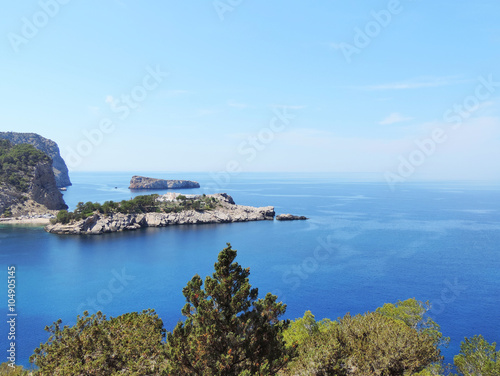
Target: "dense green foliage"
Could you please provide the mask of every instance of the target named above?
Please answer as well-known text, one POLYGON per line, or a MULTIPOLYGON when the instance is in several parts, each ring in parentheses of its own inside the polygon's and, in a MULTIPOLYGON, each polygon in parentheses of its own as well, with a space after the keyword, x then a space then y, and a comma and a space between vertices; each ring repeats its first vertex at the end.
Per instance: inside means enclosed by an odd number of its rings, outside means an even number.
POLYGON ((153 310, 148 310, 141 313, 128 313, 109 320, 99 312, 90 317, 86 311, 82 317, 78 317, 77 322, 73 327, 61 326, 61 319, 46 329, 51 335, 47 343, 40 345, 30 359, 39 369, 41 375, 47 376, 80 375, 98 375, 102 376, 115 375, 158 375, 164 365, 163 348, 162 340, 165 335, 162 322, 153 310))
MULTIPOLYGON (((258 290, 249 284, 249 269, 243 269, 235 260, 237 253, 229 244, 218 256, 213 275, 202 279, 196 274, 183 290, 187 302, 182 311, 186 321, 180 321, 172 332, 166 334, 162 322, 153 310, 126 314, 109 320, 100 312, 89 317, 86 311, 73 327, 62 327, 60 320, 46 329, 50 334, 49 340, 36 349, 30 360, 38 369, 34 374, 42 376, 85 375, 113 376, 124 375, 144 376, 151 375, 278 375, 389 376, 434 376, 451 375, 443 367, 439 347, 446 343, 437 324, 425 316, 431 305, 413 299, 385 305, 372 312, 354 316, 348 314, 334 321, 326 319, 316 321, 314 315, 308 310, 303 317, 291 322, 278 319, 285 313, 286 306, 270 293, 263 299, 258 299, 258 290)), ((454 359, 456 369, 460 376, 500 376, 499 353, 495 343, 490 344, 481 336, 475 336, 462 342, 460 353, 454 359)), ((0 366, 0 375, 25 376, 29 374, 20 367, 12 370, 5 363, 0 366)), ((81 208, 83 213, 86 207, 85 203, 81 208)))
POLYGON ((122 200, 121 202, 107 201, 102 204, 89 202, 79 202, 74 212, 69 212, 65 210, 60 211, 53 222, 65 224, 75 220, 79 220, 87 218, 95 213, 99 213, 107 215, 115 213, 130 214, 135 214, 155 212, 162 213, 180 212, 186 210, 213 210, 217 205, 217 199, 204 195, 194 199, 189 199, 180 194, 175 201, 162 202, 157 200, 158 194, 151 195, 141 195, 129 200, 122 200))
POLYGON ((6 208, 3 213, 2 216, 6 218, 12 217, 12 213, 11 208, 6 208))
POLYGON ((299 318, 293 321, 284 333, 284 338, 288 346, 301 346, 312 336, 320 335, 330 329, 334 322, 328 319, 324 319, 320 321, 316 321, 314 316, 310 311, 306 311, 303 318, 299 318))
POLYGON ((14 187, 18 192, 27 192, 32 175, 32 168, 39 163, 49 163, 52 161, 48 156, 31 145, 25 144, 21 144, 13 146, 8 140, 0 140, 0 183, 4 183, 14 187))
POLYGON ((478 375, 485 376, 496 376, 500 375, 500 351, 496 351, 496 343, 489 344, 481 335, 468 339, 467 337, 462 343, 460 353, 454 357, 454 363, 459 373, 465 376, 474 376, 478 375))
POLYGON ((0 376, 30 376, 30 372, 28 370, 24 370, 22 366, 16 366, 12 367, 7 364, 9 363, 3 363, 1 364, 0 365, 0 376))
POLYGON ((431 309, 430 302, 421 302, 415 299, 409 299, 405 301, 399 301, 395 304, 389 303, 383 305, 383 307, 377 308, 376 312, 380 313, 387 317, 393 318, 404 322, 408 326, 433 338, 435 346, 447 346, 449 342, 449 338, 443 336, 440 330, 440 326, 429 317, 425 318, 425 314, 431 309))
MULTIPOLYGON (((283 374, 290 375, 393 375, 432 376, 451 375, 450 370, 452 365, 442 366, 439 346, 447 345, 449 339, 442 336, 439 325, 424 315, 431 308, 428 302, 424 303, 413 298, 393 304, 386 304, 375 311, 353 317, 348 314, 343 318, 333 322, 327 319, 316 321, 311 312, 307 310, 304 317, 294 320, 284 334, 288 346, 297 345, 299 355, 289 363, 287 369, 283 374)), ((481 336, 475 336, 470 339, 466 338, 462 344, 460 354, 454 358, 454 364, 459 376, 500 376, 500 352, 496 351, 496 343, 490 344, 481 336)))
MULTIPOLYGON (((319 325, 320 330, 312 331, 310 335, 302 340, 298 347, 299 356, 290 363, 286 374, 329 375, 406 375, 421 371, 426 367, 441 359, 438 348, 433 337, 424 332, 411 327, 401 319, 387 316, 379 312, 370 312, 363 315, 352 316, 348 314, 342 318, 332 323, 328 322, 319 325)), ((294 330, 297 323, 309 322, 308 326, 311 326, 311 317, 307 312, 303 319, 296 320, 291 326, 289 330, 294 330)))
POLYGON ((171 368, 171 373, 177 375, 274 375, 285 366, 293 353, 293 349, 288 349, 281 334, 290 322, 277 319, 285 313, 286 305, 277 301, 277 297, 268 293, 264 299, 257 299, 259 289, 251 288, 248 278, 250 272, 234 262, 237 252, 229 245, 219 254, 218 261, 215 265, 215 272, 212 277, 207 276, 204 285, 202 280, 197 274, 182 291, 188 302, 181 311, 186 318, 186 322, 179 322, 172 333, 168 333, 166 349, 171 368))

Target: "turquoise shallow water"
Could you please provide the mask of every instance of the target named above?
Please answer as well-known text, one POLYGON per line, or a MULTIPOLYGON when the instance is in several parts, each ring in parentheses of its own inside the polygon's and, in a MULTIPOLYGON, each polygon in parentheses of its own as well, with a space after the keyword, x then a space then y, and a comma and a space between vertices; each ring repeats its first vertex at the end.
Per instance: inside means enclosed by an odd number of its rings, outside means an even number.
MULTIPOLYGON (((36 227, 27 228, 0 226, 1 280, 7 280, 7 264, 17 267, 17 363, 26 365, 33 349, 48 338, 43 328, 59 318, 71 325, 82 311, 100 309, 105 313, 114 316, 127 312, 155 308, 169 331, 181 317, 180 311, 184 303, 182 288, 194 274, 206 275, 212 273, 218 252, 229 242, 238 250, 238 262, 251 268, 250 282, 263 294, 274 292, 288 305, 286 317, 297 318, 309 309, 319 318, 328 317, 333 319, 348 313, 362 313, 390 302, 412 297, 432 302, 433 308, 429 313, 441 326, 444 334, 451 337, 450 348, 442 350, 450 363, 464 336, 482 334, 491 342, 500 340, 499 312, 500 280, 499 242, 500 238, 500 187, 486 184, 454 183, 423 183, 402 185, 393 193, 385 183, 314 175, 250 174, 233 177, 218 188, 209 174, 164 174, 164 177, 198 180, 204 188, 189 190, 189 193, 223 191, 231 194, 238 204, 261 206, 274 205, 277 213, 291 213, 309 216, 309 221, 283 222, 272 221, 233 224, 172 227, 98 236, 71 237, 51 235, 36 227)), ((78 201, 122 200, 143 192, 131 192, 127 188, 131 173, 76 173, 71 176, 74 184, 65 194, 66 201, 73 208, 78 201)), ((0 326, 0 348, 7 349, 7 324, 0 326)), ((7 297, 5 293, 3 309, 6 315, 7 297)))

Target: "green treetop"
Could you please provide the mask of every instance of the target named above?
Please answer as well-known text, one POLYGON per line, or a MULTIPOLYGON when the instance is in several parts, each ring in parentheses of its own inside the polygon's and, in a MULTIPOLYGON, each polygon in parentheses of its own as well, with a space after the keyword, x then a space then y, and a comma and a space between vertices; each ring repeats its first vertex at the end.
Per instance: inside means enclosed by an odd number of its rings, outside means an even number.
POLYGON ((181 311, 186 318, 185 322, 179 322, 172 333, 167 333, 167 357, 172 368, 171 373, 177 375, 273 375, 284 367, 293 350, 286 348, 282 333, 290 322, 277 319, 285 313, 286 305, 277 301, 277 297, 268 293, 264 299, 257 299, 258 291, 249 284, 249 269, 244 269, 234 261, 238 252, 229 245, 219 255, 214 274, 206 277, 204 287, 200 276, 195 275, 183 290, 187 303, 181 311))
POLYGON ((496 343, 489 344, 482 335, 478 335, 471 338, 465 338, 461 345, 460 353, 454 357, 454 364, 461 375, 468 376, 500 376, 500 351, 496 351, 496 343))

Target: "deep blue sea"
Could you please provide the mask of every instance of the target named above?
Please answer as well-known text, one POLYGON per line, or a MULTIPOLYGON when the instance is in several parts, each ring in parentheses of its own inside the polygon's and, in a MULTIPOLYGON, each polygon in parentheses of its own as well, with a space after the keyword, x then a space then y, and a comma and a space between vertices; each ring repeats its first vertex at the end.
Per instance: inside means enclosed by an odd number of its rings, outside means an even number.
MULTIPOLYGON (((262 297, 268 292, 276 293, 288 306, 286 318, 298 318, 308 309, 319 319, 326 317, 335 319, 349 312, 353 314, 374 310, 385 303, 412 298, 431 302, 433 309, 428 313, 440 325, 445 336, 451 337, 450 348, 442 350, 449 363, 466 335, 483 334, 489 342, 500 342, 500 184, 444 182, 400 184, 394 192, 383 182, 326 175, 244 174, 219 180, 205 173, 142 173, 154 177, 196 180, 205 188, 193 189, 188 193, 228 192, 238 204, 275 207, 276 212, 306 215, 310 220, 287 222, 268 221, 214 225, 176 226, 97 236, 60 236, 48 234, 39 227, 0 226, 0 281, 4 281, 2 311, 7 315, 7 265, 16 265, 18 315, 16 329, 17 364, 26 365, 34 349, 49 338, 43 328, 61 317, 64 324, 72 325, 83 311, 99 309, 111 316, 151 308, 156 310, 169 331, 182 318, 181 309, 184 304, 182 289, 195 273, 204 276, 212 273, 218 252, 229 242, 238 250, 237 262, 251 269, 250 281, 262 297)), ((144 192, 130 192, 127 187, 132 173, 71 173, 73 184, 63 196, 72 209, 80 201, 123 200, 144 192)), ((0 329, 2 363, 8 348, 6 318, 0 329)))

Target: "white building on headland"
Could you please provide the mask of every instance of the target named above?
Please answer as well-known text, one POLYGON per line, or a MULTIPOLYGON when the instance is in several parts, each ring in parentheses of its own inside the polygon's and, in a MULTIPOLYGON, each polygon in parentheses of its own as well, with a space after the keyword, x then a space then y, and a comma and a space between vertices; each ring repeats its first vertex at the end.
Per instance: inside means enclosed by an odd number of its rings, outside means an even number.
POLYGON ((157 201, 162 202, 173 201, 177 200, 177 197, 181 195, 186 197, 188 199, 195 199, 200 197, 200 195, 189 194, 185 194, 173 192, 168 192, 167 194, 161 195, 157 198, 157 201))

